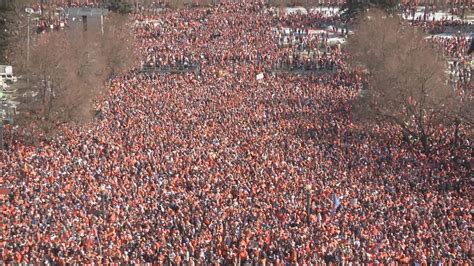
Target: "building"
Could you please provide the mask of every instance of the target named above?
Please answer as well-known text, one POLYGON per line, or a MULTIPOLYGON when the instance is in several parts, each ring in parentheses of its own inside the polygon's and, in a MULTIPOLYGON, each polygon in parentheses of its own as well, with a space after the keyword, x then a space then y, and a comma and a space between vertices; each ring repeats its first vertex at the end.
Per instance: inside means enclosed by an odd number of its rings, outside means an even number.
POLYGON ((64 9, 65 14, 68 20, 69 27, 82 27, 86 30, 91 29, 99 30, 101 28, 102 18, 107 15, 108 11, 107 9, 101 8, 77 7, 73 7, 75 8, 70 8, 64 9))

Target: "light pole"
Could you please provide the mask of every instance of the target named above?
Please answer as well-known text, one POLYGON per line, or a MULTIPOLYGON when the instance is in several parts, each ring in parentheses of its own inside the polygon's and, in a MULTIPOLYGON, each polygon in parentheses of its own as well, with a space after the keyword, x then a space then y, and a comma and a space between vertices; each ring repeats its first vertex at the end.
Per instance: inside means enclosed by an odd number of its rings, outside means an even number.
POLYGON ((26 68, 27 74, 26 72, 27 79, 27 83, 29 86, 29 74, 30 56, 30 28, 31 14, 35 11, 31 8, 26 8, 25 11, 27 14, 28 19, 27 28, 27 51, 26 68))
POLYGON ((0 151, 4 149, 4 145, 3 132, 3 117, 0 117, 0 151))
POLYGON ((27 37, 27 84, 29 84, 29 67, 30 49, 30 15, 28 12, 28 23, 27 32, 28 30, 27 37))

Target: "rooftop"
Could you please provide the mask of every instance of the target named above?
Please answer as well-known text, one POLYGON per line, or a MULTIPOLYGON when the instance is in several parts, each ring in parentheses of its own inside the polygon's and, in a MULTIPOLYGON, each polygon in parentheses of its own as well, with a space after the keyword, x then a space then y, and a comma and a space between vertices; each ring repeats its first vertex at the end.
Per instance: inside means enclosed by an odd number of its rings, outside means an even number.
POLYGON ((108 11, 107 9, 101 8, 89 8, 81 7, 79 8, 68 8, 64 9, 64 12, 70 16, 77 17, 87 16, 88 17, 99 17, 105 15, 107 15, 108 11))

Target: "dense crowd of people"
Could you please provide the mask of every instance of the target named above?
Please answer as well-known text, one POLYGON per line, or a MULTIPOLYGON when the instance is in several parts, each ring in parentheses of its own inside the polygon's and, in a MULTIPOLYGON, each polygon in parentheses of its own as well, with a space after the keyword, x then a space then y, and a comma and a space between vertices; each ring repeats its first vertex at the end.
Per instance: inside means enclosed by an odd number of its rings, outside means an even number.
POLYGON ((472 94, 472 89, 474 89, 473 78, 473 68, 471 56, 466 54, 472 39, 472 36, 464 34, 454 34, 445 36, 443 35, 430 37, 429 40, 442 49, 443 54, 448 60, 448 68, 449 78, 448 80, 459 93, 464 94, 472 94))
MULTIPOLYGON (((413 25, 424 28, 427 32, 431 34, 435 34, 442 33, 449 29, 464 27, 472 27, 473 23, 471 21, 463 19, 462 15, 459 11, 459 8, 450 8, 446 11, 438 7, 431 5, 425 6, 421 5, 413 5, 412 1, 408 1, 406 5, 402 5, 402 17, 407 20, 413 25)), ((448 4, 451 6, 453 4, 448 4)), ((466 10, 469 11, 467 7, 466 10)))
MULTIPOLYGON (((186 9, 158 14, 133 14, 133 21, 160 21, 160 23, 136 23, 137 49, 143 57, 143 63, 200 62, 200 73, 162 74, 130 72, 112 79, 108 96, 96 104, 100 115, 92 123, 65 126, 56 137, 46 139, 34 147, 25 144, 19 136, 9 139, 7 151, 0 151, 0 182, 2 186, 0 259, 3 263, 60 264, 151 263, 171 265, 310 265, 352 263, 431 265, 435 264, 472 265, 474 249, 472 226, 473 205, 471 176, 472 146, 461 127, 455 140, 450 128, 440 128, 436 135, 438 150, 428 156, 402 139, 395 127, 388 125, 368 128, 354 121, 349 108, 362 87, 362 77, 345 66, 344 51, 337 47, 329 48, 325 55, 339 66, 334 73, 307 76, 287 74, 276 75, 266 71, 286 55, 296 53, 296 47, 280 47, 278 30, 289 26, 283 18, 278 19, 258 1, 223 1, 219 6, 208 9, 186 9)), ((292 24, 305 28, 314 27, 303 23, 305 15, 291 17, 292 24)))
POLYGON ((278 36, 278 43, 280 47, 293 47, 297 49, 295 50, 301 51, 321 48, 325 48, 329 46, 330 32, 325 30, 314 31, 310 31, 306 28, 298 29, 282 28, 284 29, 272 29, 278 36))
POLYGON ((461 27, 467 27, 465 28, 471 27, 472 30, 473 23, 468 21, 457 20, 449 19, 435 20, 434 18, 431 20, 420 20, 422 19, 414 20, 410 20, 410 23, 414 26, 420 27, 424 29, 427 33, 432 34, 438 34, 446 32, 447 29, 453 29, 461 27))
POLYGON ((104 8, 105 6, 104 1, 100 0, 56 0, 58 1, 45 2, 41 5, 41 1, 33 2, 31 7, 37 15, 43 13, 43 15, 36 20, 36 24, 34 29, 36 33, 47 33, 47 32, 64 30, 68 28, 70 21, 67 15, 64 11, 65 8, 104 8))

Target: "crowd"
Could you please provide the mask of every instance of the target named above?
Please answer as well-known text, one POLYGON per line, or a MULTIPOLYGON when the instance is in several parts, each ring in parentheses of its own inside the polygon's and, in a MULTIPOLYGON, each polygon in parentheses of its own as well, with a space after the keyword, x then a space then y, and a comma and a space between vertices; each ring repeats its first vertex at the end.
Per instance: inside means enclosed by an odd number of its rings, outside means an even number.
POLYGON ((294 29, 285 28, 281 29, 272 29, 278 36, 278 43, 280 47, 293 47, 297 50, 301 51, 320 48, 326 48, 330 45, 328 43, 330 34, 329 31, 321 30, 309 32, 308 29, 303 28, 301 29, 294 29))
POLYGON ((277 59, 276 63, 274 64, 273 69, 280 70, 290 70, 313 71, 334 71, 338 68, 344 66, 342 54, 339 49, 336 47, 327 51, 321 52, 318 50, 314 50, 306 52, 300 52, 294 51, 282 52, 281 57, 277 59))
POLYGON ((464 34, 455 34, 451 36, 432 36, 429 40, 442 49, 444 55, 448 60, 448 72, 449 78, 448 80, 460 94, 472 94, 472 89, 474 89, 473 78, 473 68, 471 56, 466 54, 467 53, 472 37, 464 34))
MULTIPOLYGON (((53 6, 58 7, 82 7, 93 8, 102 7, 106 1, 100 0, 54 0, 56 1, 51 1, 51 3, 47 3, 50 1, 44 1, 43 5, 46 6, 50 4, 53 6)), ((36 8, 40 6, 40 1, 39 0, 36 4, 36 8)))
POLYGON ((76 8, 80 7, 89 8, 99 8, 104 6, 103 1, 99 0, 60 0, 52 2, 44 2, 42 7, 40 1, 34 2, 31 7, 37 15, 43 12, 43 16, 39 17, 36 21, 35 32, 39 34, 48 32, 55 31, 63 30, 68 27, 70 21, 67 15, 63 11, 64 8, 76 8))
MULTIPOLYGON (((301 28, 305 28, 309 26, 315 28, 321 28, 330 25, 340 24, 342 22, 338 12, 331 10, 325 10, 313 9, 307 14, 305 14, 302 18, 302 14, 298 13, 299 12, 286 14, 286 13, 279 14, 278 16, 273 16, 274 23, 282 24, 283 26, 288 27, 294 29, 301 28)), ((272 10, 274 14, 279 12, 272 10)))
POLYGON ((457 8, 452 8, 447 11, 449 12, 441 11, 440 7, 429 5, 426 10, 420 9, 420 6, 415 6, 409 5, 412 3, 407 3, 407 5, 402 5, 402 17, 407 20, 413 25, 424 28, 427 33, 433 34, 437 34, 442 33, 450 29, 464 27, 472 27, 472 21, 462 19, 462 15, 459 13, 457 8))
POLYGON ((422 27, 427 33, 432 34, 437 34, 445 32, 448 29, 452 29, 460 27, 472 27, 474 23, 460 20, 447 19, 439 20, 435 20, 434 18, 431 20, 427 20, 429 21, 419 19, 417 20, 411 20, 410 23, 414 26, 422 27))
MULTIPOLYGON (((201 64, 200 73, 162 74, 129 72, 112 80, 109 95, 96 104, 100 114, 92 123, 65 126, 56 137, 46 139, 35 147, 26 145, 18 135, 7 142, 8 150, 0 152, 0 184, 7 193, 0 206, 0 261, 4 263, 61 264, 150 263, 172 265, 310 265, 352 263, 429 265, 434 264, 473 265, 473 204, 471 175, 472 145, 459 128, 459 139, 455 142, 450 128, 440 128, 437 134, 439 150, 427 156, 404 141, 391 125, 368 128, 354 121, 350 111, 351 102, 357 97, 362 86, 362 78, 345 66, 343 51, 336 47, 325 54, 340 65, 334 73, 308 76, 294 75, 274 75, 266 70, 295 49, 278 47, 279 35, 270 29, 288 27, 283 19, 276 20, 258 1, 220 1, 224 3, 210 9, 189 9, 155 15, 133 14, 135 21, 162 21, 157 26, 136 23, 137 48, 147 63, 193 60, 201 64)), ((305 15, 291 18, 295 25, 304 25, 305 15)))
POLYGON ((461 94, 471 93, 474 87, 472 79, 472 59, 467 53, 472 36, 473 23, 469 20, 463 20, 457 16, 456 10, 451 10, 447 13, 437 11, 435 7, 430 5, 426 13, 422 12, 408 2, 403 7, 403 16, 411 25, 422 28, 425 32, 431 35, 428 39, 442 50, 443 56, 447 58, 448 62, 447 71, 449 76, 447 81, 461 94))
POLYGON ((278 43, 278 50, 273 58, 277 58, 273 65, 273 69, 282 70, 315 71, 333 71, 344 66, 344 57, 340 47, 340 43, 330 43, 330 36, 335 33, 330 34, 329 31, 316 28, 307 25, 306 27, 294 29, 288 28, 276 28, 272 29, 274 36, 278 43))

